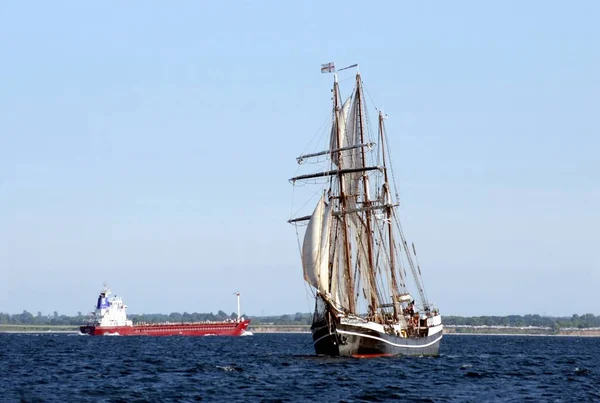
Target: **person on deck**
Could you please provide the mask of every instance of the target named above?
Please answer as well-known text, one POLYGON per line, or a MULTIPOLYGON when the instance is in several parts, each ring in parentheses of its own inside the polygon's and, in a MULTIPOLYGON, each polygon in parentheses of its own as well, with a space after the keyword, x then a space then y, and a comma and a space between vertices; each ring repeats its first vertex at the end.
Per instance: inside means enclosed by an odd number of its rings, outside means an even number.
POLYGON ((415 302, 414 300, 409 304, 408 309, 408 314, 412 317, 415 313, 414 306, 414 302, 415 302))

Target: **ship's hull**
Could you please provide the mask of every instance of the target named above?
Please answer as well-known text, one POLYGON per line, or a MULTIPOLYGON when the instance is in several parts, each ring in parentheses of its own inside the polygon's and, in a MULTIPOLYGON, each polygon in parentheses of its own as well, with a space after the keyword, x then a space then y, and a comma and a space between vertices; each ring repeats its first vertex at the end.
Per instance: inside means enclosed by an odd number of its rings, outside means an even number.
POLYGON ((411 338, 402 337, 357 326, 339 324, 330 331, 326 323, 322 323, 323 326, 314 328, 312 333, 315 352, 320 355, 353 357, 362 358, 370 357, 403 355, 404 356, 439 356, 439 348, 442 337, 442 331, 427 336, 411 338))
POLYGON ((79 327, 81 333, 95 336, 108 335, 133 336, 206 336, 210 335, 219 336, 241 336, 248 328, 250 320, 239 322, 192 323, 174 324, 156 324, 125 326, 101 326, 87 325, 79 327))
POLYGON ((354 357, 361 358, 365 357, 392 356, 400 355, 407 356, 439 356, 439 348, 442 337, 443 326, 441 322, 435 326, 420 331, 420 336, 409 337, 403 336, 400 331, 396 334, 385 330, 383 326, 377 323, 362 320, 339 317, 327 308, 323 311, 316 310, 311 329, 315 352, 320 355, 354 357))

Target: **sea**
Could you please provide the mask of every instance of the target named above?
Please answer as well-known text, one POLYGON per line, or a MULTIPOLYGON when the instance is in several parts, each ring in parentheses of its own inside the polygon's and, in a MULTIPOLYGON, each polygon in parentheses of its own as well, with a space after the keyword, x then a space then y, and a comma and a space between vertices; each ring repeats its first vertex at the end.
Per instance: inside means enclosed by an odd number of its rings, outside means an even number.
POLYGON ((310 334, 277 333, 238 337, 99 337, 49 333, 45 334, 0 334, 0 402, 356 402, 418 401, 423 402, 600 402, 600 338, 572 337, 444 335, 439 357, 395 357, 362 359, 315 357, 310 334))

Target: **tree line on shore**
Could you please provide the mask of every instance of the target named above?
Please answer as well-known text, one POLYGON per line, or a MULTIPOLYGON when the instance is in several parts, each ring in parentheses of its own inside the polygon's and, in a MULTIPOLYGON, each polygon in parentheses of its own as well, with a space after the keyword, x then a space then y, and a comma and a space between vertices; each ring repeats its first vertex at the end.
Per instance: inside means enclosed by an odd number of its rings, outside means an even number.
MULTIPOLYGON (((581 315, 575 314, 570 317, 557 317, 543 316, 536 314, 527 314, 525 315, 489 316, 443 316, 443 324, 451 326, 495 326, 518 327, 544 327, 551 328, 556 330, 562 328, 593 328, 600 327, 600 315, 587 314, 581 315)), ((310 325, 312 321, 312 314, 308 313, 298 313, 289 315, 255 317, 251 318, 253 324, 290 325, 310 325)))
MULTIPOLYGON (((475 316, 471 317, 455 316, 443 316, 444 325, 455 326, 497 326, 520 327, 547 327, 557 330, 563 328, 576 328, 583 329, 600 327, 600 317, 589 313, 582 315, 575 314, 570 317, 553 317, 534 314, 499 316, 475 316)), ((51 315, 44 315, 38 311, 36 315, 24 310, 21 314, 0 313, 0 325, 50 325, 73 326, 80 325, 86 321, 87 317, 80 312, 75 316, 59 315, 56 311, 51 315)), ((190 322, 219 321, 237 318, 237 313, 228 314, 220 310, 217 314, 209 313, 180 313, 174 312, 170 314, 133 314, 127 315, 134 323, 143 322, 149 323, 170 322, 190 322)), ((312 321, 312 313, 299 313, 270 316, 255 316, 249 317, 254 325, 310 325, 312 321)))
MULTIPOLYGON (((44 325, 77 326, 86 322, 88 317, 80 312, 75 316, 60 315, 56 311, 51 315, 43 315, 40 311, 35 315, 25 310, 20 314, 9 314, 0 312, 0 325, 44 325)), ((238 318, 236 313, 227 314, 220 310, 217 314, 209 313, 190 313, 186 312, 182 313, 174 312, 170 314, 128 314, 128 319, 130 319, 135 323, 141 322, 152 323, 157 323, 170 322, 174 323, 181 322, 194 322, 219 321, 238 318)))

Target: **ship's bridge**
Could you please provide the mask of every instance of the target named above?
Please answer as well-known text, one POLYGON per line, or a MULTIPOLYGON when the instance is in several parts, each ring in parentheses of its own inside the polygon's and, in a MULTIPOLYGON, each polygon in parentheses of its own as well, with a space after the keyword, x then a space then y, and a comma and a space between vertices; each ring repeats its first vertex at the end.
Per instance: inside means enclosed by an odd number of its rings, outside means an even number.
POLYGON ((99 295, 96 309, 92 314, 92 322, 97 325, 102 326, 132 326, 132 320, 127 320, 126 311, 127 307, 123 302, 122 298, 115 295, 115 296, 109 298, 110 290, 106 289, 99 295))

